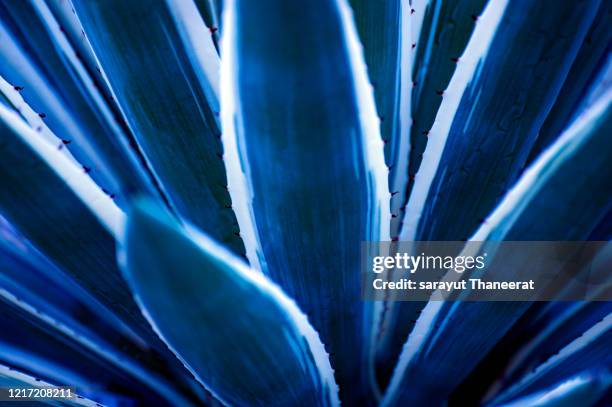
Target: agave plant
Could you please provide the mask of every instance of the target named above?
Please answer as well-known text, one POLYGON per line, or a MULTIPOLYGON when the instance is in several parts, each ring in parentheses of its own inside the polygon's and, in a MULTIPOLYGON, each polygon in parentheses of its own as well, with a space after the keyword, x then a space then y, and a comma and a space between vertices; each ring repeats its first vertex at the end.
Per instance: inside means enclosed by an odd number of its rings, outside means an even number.
POLYGON ((598 0, 308 0, 1 0, 0 13, 0 387, 72 386, 78 398, 39 401, 55 405, 207 405, 349 406, 494 405, 611 405, 612 305, 608 302, 423 302, 365 301, 361 298, 360 249, 362 241, 609 241, 612 233, 612 20, 611 2, 598 0))

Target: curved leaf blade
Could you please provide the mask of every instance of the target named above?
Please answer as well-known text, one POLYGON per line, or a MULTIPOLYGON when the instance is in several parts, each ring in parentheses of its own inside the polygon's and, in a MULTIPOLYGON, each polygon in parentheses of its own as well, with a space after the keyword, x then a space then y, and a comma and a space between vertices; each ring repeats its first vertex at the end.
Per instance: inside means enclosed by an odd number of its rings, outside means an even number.
POLYGON ((294 405, 330 406, 338 405, 337 390, 327 355, 314 330, 292 300, 262 276, 249 270, 242 262, 209 238, 194 231, 184 232, 168 215, 149 203, 139 201, 129 215, 121 254, 125 274, 144 312, 170 347, 200 381, 219 399, 232 405, 294 405))
POLYGON ((354 15, 355 22, 362 43, 370 81, 373 87, 378 116, 380 120, 380 132, 385 145, 385 161, 389 169, 389 187, 391 191, 392 223, 396 218, 393 213, 394 202, 402 197, 407 178, 407 159, 410 146, 408 136, 410 121, 410 96, 411 86, 409 73, 406 68, 411 62, 410 30, 412 21, 410 5, 398 0, 390 1, 350 0, 354 15))
POLYGON ((95 79, 91 77, 79 54, 73 47, 49 8, 42 0, 4 2, 0 7, 3 23, 0 32, 4 41, 0 51, 6 62, 0 69, 0 74, 18 89, 21 96, 41 117, 40 122, 45 124, 64 142, 66 147, 89 172, 96 182, 111 194, 115 194, 123 202, 126 194, 135 193, 148 193, 154 196, 158 195, 145 162, 139 161, 141 153, 137 146, 130 145, 130 135, 108 105, 95 79))
POLYGON ((555 103, 541 128, 528 160, 529 163, 536 159, 539 154, 554 141, 579 113, 580 100, 588 96, 588 89, 601 84, 597 71, 605 67, 611 51, 610 46, 612 39, 612 5, 608 2, 601 2, 596 16, 574 61, 555 103))
MULTIPOLYGON (((48 387, 52 385, 24 373, 18 371, 10 367, 0 364, 0 384, 4 387, 48 387)), ((77 399, 65 401, 55 403, 54 405, 65 406, 75 406, 98 407, 99 403, 86 399, 81 396, 77 396, 77 399)))
POLYGON ((525 395, 554 384, 565 379, 582 370, 591 369, 604 369, 603 378, 604 392, 612 383, 612 378, 609 371, 604 371, 612 365, 612 356, 609 351, 609 346, 612 341, 612 314, 608 314, 605 318, 584 332, 580 337, 573 341, 552 357, 529 374, 525 376, 517 383, 494 399, 492 403, 503 403, 525 395))
POLYGON ((114 312, 142 337, 158 341, 140 314, 116 265, 114 249, 114 236, 120 234, 123 227, 124 215, 87 175, 53 145, 44 140, 15 114, 0 106, 0 148, 3 158, 0 163, 0 211, 23 235, 79 284, 91 292, 105 306, 114 312))
MULTIPOLYGON (((447 88, 442 90, 442 100, 431 129, 426 129, 428 141, 408 202, 399 239, 405 241, 447 240, 452 241, 467 240, 515 181, 525 162, 535 138, 559 91, 597 10, 598 2, 560 3, 554 0, 533 2, 490 1, 477 19, 476 27, 462 55, 456 60, 457 66, 447 88)), ((422 306, 417 303, 394 304, 396 317, 388 336, 391 355, 397 352, 397 338, 402 340, 412 328, 422 306)), ((415 101, 412 106, 426 106, 415 101)))
POLYGON ((596 405, 602 396, 612 384, 612 375, 608 372, 604 371, 602 372, 586 372, 576 375, 553 386, 549 389, 533 393, 513 400, 506 403, 499 404, 498 406, 502 407, 570 407, 578 405, 585 406, 596 405))
POLYGON ((522 166, 539 130, 559 91, 597 10, 598 1, 566 2, 560 3, 551 0, 534 2, 490 2, 478 20, 473 34, 445 93, 434 123, 429 133, 429 140, 406 213, 401 240, 466 240, 498 202, 515 179, 522 166))
POLYGON ((237 212, 242 233, 246 240, 250 260, 282 287, 308 315, 329 350, 344 404, 363 402, 370 389, 369 355, 374 313, 372 305, 361 301, 359 268, 361 240, 389 240, 389 198, 383 148, 372 90, 369 85, 356 30, 352 23, 349 6, 345 1, 312 1, 307 4, 274 0, 257 2, 238 0, 226 3, 222 70, 224 145, 226 151, 231 194, 240 205, 237 212))
MULTIPOLYGON (((612 149, 607 136, 612 133, 612 91, 608 91, 591 109, 581 115, 555 144, 527 171, 470 240, 487 245, 486 241, 523 240, 579 240, 587 238, 598 221, 612 206, 612 170, 607 161, 612 149)), ((475 366, 526 310, 529 304, 524 302, 494 303, 430 301, 423 310, 404 348, 383 403, 384 406, 400 403, 443 400, 475 366), (475 330, 479 335, 472 335, 475 330)))
POLYGON ((154 2, 114 0, 75 2, 75 9, 129 124, 160 182, 174 209, 217 239, 227 244, 241 255, 244 251, 228 192, 223 160, 218 119, 218 56, 208 32, 193 2, 161 1, 154 2))
MULTIPOLYGON (((402 219, 415 178, 420 166, 427 142, 429 134, 448 85, 457 66, 457 59, 462 55, 483 10, 486 0, 459 1, 453 0, 433 0, 427 7, 423 17, 423 23, 419 37, 420 41, 415 43, 415 52, 412 73, 412 109, 411 113, 412 123, 410 131, 410 154, 407 176, 408 181, 401 194, 398 210, 398 220, 402 219)), ((395 232, 396 237, 400 232, 401 225, 397 225, 395 232)))

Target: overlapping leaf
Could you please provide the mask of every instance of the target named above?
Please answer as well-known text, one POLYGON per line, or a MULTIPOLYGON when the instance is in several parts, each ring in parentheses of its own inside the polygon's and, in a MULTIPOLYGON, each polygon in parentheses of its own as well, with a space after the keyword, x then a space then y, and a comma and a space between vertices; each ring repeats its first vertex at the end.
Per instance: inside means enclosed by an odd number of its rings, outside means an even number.
MULTIPOLYGON (((467 240, 514 182, 525 161, 538 132, 559 91, 597 10, 599 2, 559 3, 551 1, 519 2, 491 1, 476 20, 476 27, 463 54, 456 59, 457 66, 450 82, 442 94, 442 102, 427 136, 428 140, 422 163, 415 179, 405 215, 400 240, 410 241, 427 240, 467 240)), ((411 329, 422 308, 420 303, 398 304, 391 314, 397 319, 389 323, 389 352, 398 353, 398 344, 393 338, 403 339, 411 329)), ((461 14, 467 13, 461 6, 461 14)))
MULTIPOLYGON (((612 205, 612 169, 607 162, 612 149, 608 136, 612 130, 612 92, 608 92, 588 111, 582 114, 564 134, 524 175, 473 237, 472 241, 535 240, 584 240, 612 205)), ((443 400, 512 326, 530 304, 522 302, 494 303, 432 301, 427 304, 417 322, 405 346, 395 372, 384 404, 443 400)))
POLYGON ((245 264, 217 243, 196 232, 184 232, 167 214, 148 203, 142 201, 130 212, 121 254, 126 276, 144 311, 166 342, 193 373, 217 398, 231 405, 293 405, 326 406, 338 405, 337 391, 328 357, 316 333, 294 303, 263 276, 247 268, 245 264))
POLYGON ((170 201, 171 206, 192 222, 239 253, 244 253, 226 184, 218 119, 218 74, 219 59, 208 31, 192 1, 157 1, 153 2, 113 0, 77 2, 73 5, 128 122, 170 201))
POLYGON ((385 144, 385 160, 389 169, 389 187, 392 193, 391 204, 393 214, 393 203, 401 198, 407 180, 409 145, 408 135, 410 122, 410 93, 412 89, 408 67, 411 61, 411 10, 407 2, 395 1, 350 0, 353 9, 355 22, 362 43, 370 81, 374 89, 377 111, 381 124, 381 135, 385 144))
POLYGON ((0 75, 17 89, 25 101, 40 117, 41 124, 30 123, 34 127, 47 126, 64 144, 98 184, 123 202, 125 195, 135 192, 157 194, 147 167, 141 159, 138 147, 130 144, 131 134, 108 105, 98 84, 88 71, 78 51, 73 46, 51 11, 42 0, 14 1, 10 0, 0 5, 2 45, 0 54, 4 61, 0 69, 0 75))
POLYGON ((357 403, 369 391, 368 350, 371 325, 371 304, 360 301, 360 246, 362 240, 388 240, 389 200, 383 150, 372 90, 367 81, 367 72, 348 4, 343 1, 312 1, 307 4, 274 0, 254 2, 239 0, 226 4, 222 74, 224 139, 232 197, 241 198, 238 216, 242 233, 246 240, 250 260, 282 287, 307 314, 329 350, 344 403, 357 403))
POLYGON ((584 107, 580 107, 581 102, 588 98, 590 88, 602 86, 606 86, 598 72, 606 69, 608 62, 612 37, 612 4, 603 1, 600 5, 595 18, 583 42, 554 105, 542 126, 529 157, 529 162, 531 162, 562 133, 563 129, 577 116, 584 107))

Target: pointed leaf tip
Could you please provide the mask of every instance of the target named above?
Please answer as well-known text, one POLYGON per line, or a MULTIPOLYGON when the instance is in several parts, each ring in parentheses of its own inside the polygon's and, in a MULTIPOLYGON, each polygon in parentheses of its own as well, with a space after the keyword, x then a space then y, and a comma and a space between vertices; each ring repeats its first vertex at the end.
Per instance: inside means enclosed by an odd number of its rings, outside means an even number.
POLYGON ((219 399, 231 405, 286 405, 301 404, 317 406, 338 405, 337 389, 327 355, 316 333, 292 300, 282 293, 280 289, 260 274, 252 272, 243 262, 220 245, 190 226, 183 229, 169 215, 149 201, 137 200, 129 214, 121 255, 124 272, 144 313, 160 335, 194 375, 219 399))

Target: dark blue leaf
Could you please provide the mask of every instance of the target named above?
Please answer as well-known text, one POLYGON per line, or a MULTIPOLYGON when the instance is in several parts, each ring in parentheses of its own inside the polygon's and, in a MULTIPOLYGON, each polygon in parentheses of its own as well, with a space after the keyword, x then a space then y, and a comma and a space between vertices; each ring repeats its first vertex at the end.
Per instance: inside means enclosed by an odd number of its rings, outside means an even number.
POLYGON ((565 407, 586 406, 595 406, 612 384, 612 374, 608 371, 603 370, 601 371, 589 371, 578 374, 566 380, 560 382, 552 386, 548 389, 526 395, 508 402, 497 404, 495 406, 514 407, 565 407))
MULTIPOLYGON (((427 146, 406 209, 400 240, 408 241, 429 240, 466 240, 495 206, 514 182, 525 161, 538 132, 559 91, 597 10, 600 1, 562 2, 551 0, 533 2, 520 0, 515 2, 497 1, 489 2, 477 20, 475 29, 463 54, 459 56, 453 76, 442 96, 442 101, 433 124, 429 130, 427 146)), ((392 304, 396 308, 391 313, 398 320, 389 322, 391 329, 387 336, 403 338, 411 329, 421 307, 418 303, 392 304)), ((397 341, 391 340, 389 352, 397 353, 397 341)))
POLYGON ((354 17, 363 48, 369 76, 374 92, 378 115, 380 119, 381 136, 385 144, 385 161, 389 169, 389 187, 392 193, 391 208, 393 214, 392 225, 401 221, 394 211, 394 203, 402 201, 407 183, 407 169, 409 149, 410 101, 410 93, 412 89, 409 70, 405 68, 410 65, 411 43, 410 27, 411 19, 411 9, 407 2, 373 0, 349 0, 354 12, 354 17))
MULTIPOLYGON (((53 385, 53 383, 48 383, 7 366, 0 364, 0 384, 3 388, 12 387, 26 388, 33 387, 48 387, 53 385)), ((98 407, 98 403, 88 399, 86 399, 82 396, 77 394, 76 398, 72 400, 41 402, 41 405, 63 406, 70 407, 75 406, 98 407)))
POLYGON ((217 239, 227 244, 238 253, 244 253, 226 184, 219 125, 218 79, 219 59, 208 31, 193 2, 173 1, 113 0, 76 2, 74 6, 117 99, 138 142, 160 180, 173 208, 217 239))
MULTIPOLYGON (((608 91, 591 109, 582 114, 551 148, 527 171, 494 212, 490 215, 472 238, 473 242, 483 242, 482 248, 486 248, 486 241, 523 240, 580 240, 586 238, 600 219, 612 207, 612 167, 608 165, 608 158, 612 152, 612 145, 607 138, 612 131, 612 92, 608 91)), ((444 400, 461 381, 512 326, 528 307, 526 302, 497 302, 491 303, 430 301, 423 310, 404 348, 383 405, 390 405, 394 402, 418 404, 423 401, 444 400)))
POLYGON ((372 327, 372 304, 360 300, 360 247, 363 240, 388 240, 389 214, 387 174, 372 89, 368 83, 366 69, 348 4, 344 0, 334 1, 315 0, 305 3, 276 0, 253 1, 237 0, 226 5, 222 72, 224 136, 231 193, 239 205, 237 214, 251 264, 256 264, 291 296, 307 314, 329 350, 344 403, 365 403, 364 395, 369 392, 369 345, 372 327))
POLYGON ((511 384, 519 381, 522 376, 528 374, 573 341, 577 339, 586 331, 612 312, 612 303, 606 302, 561 302, 542 303, 541 309, 537 312, 531 308, 525 316, 525 320, 518 326, 513 326, 513 332, 524 336, 528 339, 512 350, 512 355, 507 366, 503 369, 503 373, 497 382, 493 384, 491 391, 498 392, 500 388, 504 388, 511 384))
POLYGON ((34 117, 28 121, 32 127, 42 129, 47 126, 58 137, 64 141, 64 145, 89 172, 94 180, 109 192, 121 198, 132 192, 157 194, 146 165, 140 158, 140 152, 137 146, 130 146, 131 135, 109 107, 98 85, 90 75, 78 54, 72 46, 48 7, 43 2, 11 1, 0 4, 0 15, 3 21, 0 30, 3 45, 0 49, 0 54, 5 61, 0 68, 0 75, 14 87, 34 111, 34 117))
MULTIPOLYGON (((132 336, 117 319, 79 286, 66 277, 64 273, 52 264, 0 220, 0 300, 4 307, 13 307, 12 314, 19 315, 18 326, 33 325, 39 326, 44 332, 32 328, 29 334, 21 334, 14 329, 3 328, 3 340, 13 340, 24 351, 43 353, 61 365, 63 357, 70 361, 80 361, 74 355, 81 354, 96 361, 104 369, 128 378, 143 396, 152 392, 175 404, 186 401, 179 393, 181 382, 175 377, 184 373, 170 372, 169 368, 157 354, 146 349, 140 341, 132 336), (52 338, 42 342, 44 346, 30 346, 27 336, 52 338), (58 342, 64 347, 66 342, 71 350, 59 352, 47 342, 58 342), (173 385, 167 380, 171 376, 173 385)), ((76 363, 77 367, 82 370, 81 374, 96 374, 98 370, 76 363)), ((122 383, 123 379, 115 382, 122 383)))
POLYGON ((88 176, 51 143, 46 141, 24 123, 17 115, 0 106, 0 149, 2 156, 0 163, 0 211, 19 231, 75 281, 88 290, 105 306, 114 312, 142 337, 158 341, 134 303, 131 295, 116 266, 114 248, 114 237, 122 228, 124 215, 114 204, 93 182, 88 176))
POLYGON ((218 1, 212 0, 195 0, 195 3, 205 23, 209 30, 216 49, 219 51, 220 26, 221 18, 221 10, 217 8, 220 6, 218 1))
MULTIPOLYGON (((605 318, 587 330, 578 338, 566 346, 561 351, 539 366, 532 372, 524 376, 514 385, 493 400, 495 404, 504 403, 554 385, 559 382, 568 380, 577 373, 587 369, 602 369, 599 386, 591 389, 591 396, 601 396, 612 384, 612 377, 609 369, 612 364, 612 354, 609 347, 612 342, 612 314, 608 314, 605 318)), ((586 399, 582 399, 580 405, 589 405, 596 402, 599 397, 594 397, 589 404, 586 399)))
MULTIPOLYGON (((86 340, 77 337, 74 333, 55 321, 48 320, 44 314, 40 315, 29 309, 25 303, 6 295, 4 291, 0 289, 0 330, 4 333, 0 339, 0 363, 9 365, 59 385, 76 387, 78 393, 93 395, 99 394, 117 402, 117 397, 122 393, 129 397, 161 403, 164 399, 152 391, 151 387, 144 386, 136 380, 117 362, 104 355, 105 349, 97 349, 98 343, 90 343, 85 346, 86 340)), ((175 398, 171 402, 185 402, 183 397, 175 398)))
MULTIPOLYGON (((457 61, 464 51, 487 0, 471 0, 467 1, 449 0, 434 0, 429 3, 424 13, 421 30, 417 41, 413 39, 414 49, 411 80, 412 84, 411 116, 409 166, 406 175, 407 182, 398 198, 397 204, 392 206, 392 210, 398 215, 397 220, 401 223, 412 185, 421 163, 431 128, 452 76, 457 66, 457 61)), ((392 229, 392 236, 398 236, 401 225, 397 224, 392 229)))
POLYGON ((605 69, 611 52, 612 30, 612 3, 603 1, 575 59, 554 105, 542 126, 535 143, 530 154, 528 162, 531 162, 562 133, 563 129, 579 114, 580 101, 588 96, 588 89, 594 86, 600 86, 601 80, 597 74, 600 69, 605 69))
POLYGON ((294 303, 260 273, 248 269, 244 263, 217 243, 191 229, 184 231, 166 213, 146 202, 139 202, 129 215, 121 255, 126 276, 143 310, 169 346, 201 382, 220 400, 231 405, 292 405, 325 406, 338 405, 337 391, 328 357, 316 333, 294 303))
POLYGON ((475 31, 443 96, 443 100, 429 135, 429 140, 408 206, 401 236, 402 240, 464 240, 469 237, 516 179, 534 140, 563 83, 578 50, 595 15, 599 1, 559 2, 551 0, 533 2, 520 0, 511 4, 504 2, 490 2, 478 20, 475 31))

